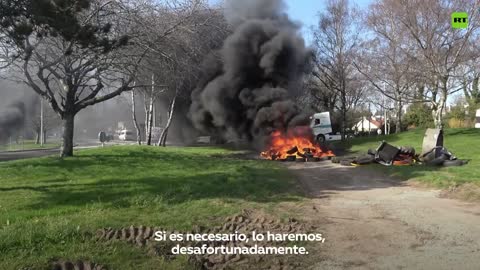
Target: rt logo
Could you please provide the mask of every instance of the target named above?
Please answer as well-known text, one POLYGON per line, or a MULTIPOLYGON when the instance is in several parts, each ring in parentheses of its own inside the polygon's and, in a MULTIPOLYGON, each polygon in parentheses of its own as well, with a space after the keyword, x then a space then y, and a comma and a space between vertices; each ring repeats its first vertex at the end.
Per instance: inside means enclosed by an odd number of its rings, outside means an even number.
POLYGON ((466 12, 454 12, 453 14, 452 12, 451 19, 452 27, 455 29, 463 29, 468 28, 468 13, 466 12))

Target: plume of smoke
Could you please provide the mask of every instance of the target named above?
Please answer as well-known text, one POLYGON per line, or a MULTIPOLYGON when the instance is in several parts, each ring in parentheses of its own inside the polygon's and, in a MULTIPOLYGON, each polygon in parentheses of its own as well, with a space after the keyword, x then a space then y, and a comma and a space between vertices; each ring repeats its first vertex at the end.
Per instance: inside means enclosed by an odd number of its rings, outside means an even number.
POLYGON ((203 77, 198 86, 192 93, 192 103, 189 114, 194 126, 201 131, 219 135, 229 139, 246 139, 250 141, 262 141, 263 137, 275 130, 285 130, 289 127, 305 123, 306 117, 291 98, 291 94, 309 65, 311 51, 306 48, 303 38, 298 34, 299 26, 289 20, 287 15, 283 13, 284 5, 281 0, 269 0, 257 1, 253 0, 237 1, 232 0, 227 3, 225 14, 227 21, 233 26, 233 32, 225 41, 223 46, 217 54, 211 56, 205 61, 203 77))
POLYGON ((5 110, 0 111, 0 143, 5 142, 11 136, 17 133, 24 127, 26 111, 25 105, 22 101, 17 101, 7 106, 5 110))

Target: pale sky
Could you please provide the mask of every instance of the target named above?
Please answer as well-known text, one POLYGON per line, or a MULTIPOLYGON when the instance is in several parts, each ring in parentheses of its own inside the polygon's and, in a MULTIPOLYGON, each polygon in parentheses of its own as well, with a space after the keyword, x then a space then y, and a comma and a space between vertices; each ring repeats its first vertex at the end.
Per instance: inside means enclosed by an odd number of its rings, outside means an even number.
MULTIPOLYGON (((287 12, 291 18, 293 20, 302 24, 302 32, 308 44, 309 43, 310 37, 309 30, 311 26, 316 25, 317 21, 317 15, 320 11, 324 10, 325 5, 327 1, 323 0, 285 0, 287 7, 287 12)), ((363 9, 368 7, 372 0, 350 0, 350 3, 358 6, 363 9)), ((218 3, 220 0, 209 0, 210 3, 218 3)))

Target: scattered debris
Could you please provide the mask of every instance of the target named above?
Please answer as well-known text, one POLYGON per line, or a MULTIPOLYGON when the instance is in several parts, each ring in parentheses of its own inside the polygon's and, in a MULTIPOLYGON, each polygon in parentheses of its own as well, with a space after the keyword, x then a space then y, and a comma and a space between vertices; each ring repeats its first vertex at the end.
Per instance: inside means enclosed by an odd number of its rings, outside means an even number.
POLYGON ((452 166, 462 166, 468 164, 469 160, 460 160, 445 148, 441 146, 438 146, 418 158, 425 164, 431 166, 443 166, 447 167, 452 166))
POLYGON ((342 165, 347 166, 368 165, 366 164, 378 163, 387 166, 392 166, 411 165, 417 162, 418 158, 415 154, 415 149, 412 147, 401 147, 399 148, 391 145, 383 141, 376 150, 369 149, 367 153, 363 155, 359 156, 345 157, 338 157, 332 158, 332 163, 339 163, 342 165))
POLYGON ((335 158, 331 159, 333 163, 339 163, 344 166, 367 165, 365 164, 378 163, 387 166, 400 166, 418 164, 422 164, 430 166, 462 166, 468 164, 469 160, 460 160, 445 148, 443 146, 443 131, 436 129, 428 129, 425 135, 423 145, 422 154, 418 155, 413 147, 398 147, 391 145, 384 141, 379 146, 376 150, 369 149, 366 155, 351 157, 335 158))
POLYGON ((443 147, 444 145, 444 141, 443 130, 439 129, 427 129, 425 133, 422 145, 422 149, 421 156, 425 155, 425 153, 429 152, 433 149, 440 146, 443 147))

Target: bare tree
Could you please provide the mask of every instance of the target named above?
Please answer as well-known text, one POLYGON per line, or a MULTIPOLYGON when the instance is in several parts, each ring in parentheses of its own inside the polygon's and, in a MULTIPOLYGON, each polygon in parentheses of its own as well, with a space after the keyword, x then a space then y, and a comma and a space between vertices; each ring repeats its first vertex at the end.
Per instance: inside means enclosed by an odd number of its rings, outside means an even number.
POLYGON ((73 152, 74 120, 77 113, 87 107, 113 98, 125 91, 131 90, 136 68, 143 55, 125 49, 130 45, 126 33, 120 33, 111 23, 116 6, 111 2, 93 2, 80 12, 74 14, 79 25, 78 32, 60 35, 54 30, 49 31, 39 26, 33 29, 22 39, 11 38, 22 51, 22 58, 15 62, 16 66, 24 75, 23 81, 48 102, 51 107, 63 120, 63 145, 61 153, 61 157, 72 156, 73 152))
POLYGON ((165 91, 163 85, 156 85, 156 78, 155 74, 152 74, 151 79, 151 86, 143 92, 144 96, 145 112, 145 121, 146 145, 152 145, 153 128, 156 124, 154 120, 156 111, 155 108, 155 104, 159 96, 165 91))
MULTIPOLYGON (((413 74, 414 60, 409 57, 408 50, 406 29, 400 25, 395 19, 395 11, 386 6, 382 2, 371 4, 366 20, 366 24, 373 34, 370 40, 362 44, 362 54, 360 59, 355 64, 358 70, 373 87, 385 97, 393 101, 395 108, 396 132, 402 132, 402 116, 405 103, 412 102, 413 96, 411 90, 415 82, 413 74)), ((386 109, 386 105, 381 105, 386 109)))
POLYGON ((14 56, 12 56, 12 49, 13 49, 9 41, 9 40, 4 34, 0 33, 0 70, 7 68, 11 63, 14 58, 14 56))
POLYGON ((58 114, 49 107, 47 106, 43 106, 39 103, 43 100, 38 100, 40 101, 34 103, 35 107, 33 111, 32 117, 30 120, 32 129, 36 134, 36 144, 40 144, 42 137, 43 139, 43 143, 47 143, 47 136, 48 132, 57 128, 61 126, 62 122, 58 114), (39 111, 43 109, 43 114, 39 111), (44 133, 41 135, 42 131, 44 133), (43 119, 40 118, 43 117, 43 119))
POLYGON ((470 0, 455 1, 451 0, 444 1, 440 0, 405 0, 401 1, 389 0, 381 0, 380 4, 389 9, 398 26, 404 27, 409 38, 405 45, 408 49, 404 50, 411 59, 415 59, 416 76, 420 83, 425 85, 428 91, 426 98, 431 104, 435 125, 438 129, 443 127, 443 117, 448 97, 454 93, 461 91, 463 82, 456 77, 457 69, 471 57, 468 48, 475 46, 473 39, 477 33, 479 24, 478 19, 478 1, 470 0), (449 19, 452 13, 459 10, 466 11, 469 15, 469 25, 467 29, 453 29, 449 19))
POLYGON ((474 108, 471 109, 475 109, 480 103, 480 63, 478 63, 478 56, 480 53, 480 48, 474 46, 471 51, 471 60, 468 61, 458 69, 458 76, 461 77, 463 89, 463 93, 467 102, 474 108))
POLYGON ((348 0, 328 0, 325 13, 320 13, 319 23, 318 27, 313 30, 316 50, 315 65, 313 69, 313 74, 320 83, 326 88, 336 92, 338 96, 338 107, 341 114, 341 120, 342 138, 344 141, 347 127, 347 113, 359 99, 363 87, 359 86, 356 78, 358 75, 353 65, 356 55, 360 39, 359 37, 358 11, 350 6, 348 0))
MULTIPOLYGON (((307 75, 303 84, 303 94, 299 102, 308 105, 315 111, 329 111, 332 115, 336 108, 336 104, 338 103, 338 91, 333 91, 323 83, 317 77, 312 74, 307 74, 307 75)), ((320 74, 314 74, 318 76, 320 74)))
POLYGON ((167 114, 167 121, 159 139, 158 145, 161 146, 165 147, 166 145, 167 140, 168 132, 172 123, 173 115, 174 115, 175 107, 179 92, 177 88, 177 91, 175 91, 174 95, 170 102, 167 114))
MULTIPOLYGON (((194 35, 197 29, 201 26, 209 22, 208 18, 204 21, 198 21, 198 14, 207 8, 207 2, 200 0, 193 0, 189 1, 169 1, 160 3, 153 1, 123 1, 125 16, 132 23, 128 26, 136 33, 134 37, 138 48, 142 50, 148 50, 148 53, 143 63, 137 76, 137 81, 141 82, 146 86, 139 89, 144 96, 145 119, 145 132, 146 136, 145 140, 147 145, 152 145, 152 134, 156 110, 154 109, 156 104, 168 87, 166 82, 180 76, 174 72, 182 72, 185 70, 172 72, 168 68, 178 59, 179 49, 179 41, 183 41, 185 36, 194 35)), ((182 49, 188 51, 193 51, 192 47, 183 45, 182 49)))
POLYGON ((152 145, 152 135, 154 106, 160 103, 167 108, 156 109, 166 111, 165 123, 159 138, 155 143, 159 145, 165 145, 170 127, 173 123, 174 115, 177 110, 177 103, 189 103, 190 92, 194 87, 200 72, 200 65, 206 55, 210 54, 213 50, 221 45, 228 32, 221 10, 209 8, 205 1, 192 1, 178 2, 174 9, 168 6, 154 5, 140 14, 131 15, 137 34, 138 46, 149 51, 137 75, 137 80, 146 86, 138 89, 142 92, 144 99, 146 144, 152 145))
POLYGON ((136 114, 136 90, 134 89, 132 89, 131 94, 131 102, 132 116, 132 120, 134 124, 134 126, 136 130, 137 140, 138 145, 141 145, 142 141, 142 135, 139 123, 138 122, 136 114))

